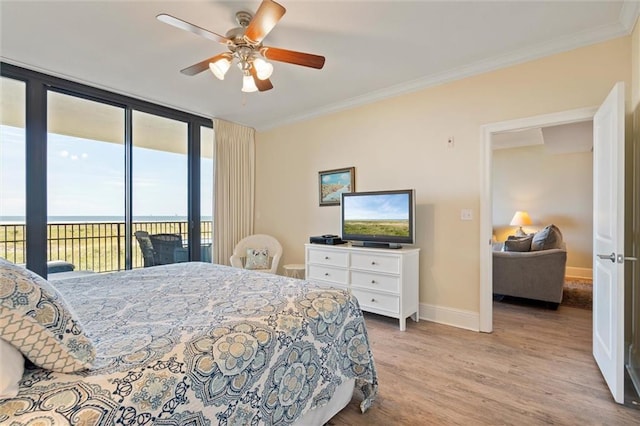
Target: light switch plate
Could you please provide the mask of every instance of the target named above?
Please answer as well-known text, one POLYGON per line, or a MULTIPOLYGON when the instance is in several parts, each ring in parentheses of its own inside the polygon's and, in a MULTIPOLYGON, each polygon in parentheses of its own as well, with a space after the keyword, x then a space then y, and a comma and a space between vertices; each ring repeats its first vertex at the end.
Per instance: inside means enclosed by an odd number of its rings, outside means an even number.
POLYGON ((469 221, 473 219, 473 214, 472 209, 462 209, 461 212, 461 220, 465 221, 469 221))

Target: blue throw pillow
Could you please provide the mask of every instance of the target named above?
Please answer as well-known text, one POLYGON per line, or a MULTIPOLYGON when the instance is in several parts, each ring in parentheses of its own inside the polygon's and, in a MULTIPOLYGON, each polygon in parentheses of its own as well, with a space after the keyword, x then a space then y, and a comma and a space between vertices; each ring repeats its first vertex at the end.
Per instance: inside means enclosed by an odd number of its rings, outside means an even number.
POLYGON ((534 236, 527 236, 523 237, 510 238, 504 242, 504 252, 527 252, 531 250, 531 244, 534 236))
POLYGON ((534 234, 533 239, 531 243, 531 251, 535 251, 553 249, 562 247, 563 238, 562 234, 557 226, 551 224, 534 234))

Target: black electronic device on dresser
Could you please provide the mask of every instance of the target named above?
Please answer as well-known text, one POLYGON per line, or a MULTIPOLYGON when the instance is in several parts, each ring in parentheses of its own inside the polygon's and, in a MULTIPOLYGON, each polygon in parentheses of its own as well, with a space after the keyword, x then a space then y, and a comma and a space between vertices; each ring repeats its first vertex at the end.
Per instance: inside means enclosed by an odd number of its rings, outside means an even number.
POLYGON ((321 236, 310 236, 310 243, 318 244, 333 245, 346 244, 347 242, 342 240, 338 235, 330 234, 326 234, 321 236))

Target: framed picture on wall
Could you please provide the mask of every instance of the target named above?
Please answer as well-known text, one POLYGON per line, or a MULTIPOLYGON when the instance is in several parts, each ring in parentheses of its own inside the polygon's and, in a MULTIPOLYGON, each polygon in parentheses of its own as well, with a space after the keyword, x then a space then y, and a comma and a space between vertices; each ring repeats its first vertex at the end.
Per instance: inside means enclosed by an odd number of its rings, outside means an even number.
POLYGON ((319 206, 333 206, 340 205, 341 195, 344 192, 355 192, 355 167, 351 167, 347 168, 337 169, 319 172, 319 206))

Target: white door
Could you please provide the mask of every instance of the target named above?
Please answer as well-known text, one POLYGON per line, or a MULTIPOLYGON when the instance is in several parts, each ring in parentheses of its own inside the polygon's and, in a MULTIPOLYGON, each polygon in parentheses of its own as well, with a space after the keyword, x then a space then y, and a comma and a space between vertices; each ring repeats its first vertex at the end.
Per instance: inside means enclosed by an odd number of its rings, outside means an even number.
POLYGON ((624 83, 619 82, 614 87, 596 113, 593 120, 594 130, 594 213, 593 251, 596 255, 593 262, 594 268, 593 279, 593 355, 605 379, 616 402, 620 403, 624 402, 624 253, 624 83))

